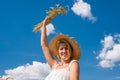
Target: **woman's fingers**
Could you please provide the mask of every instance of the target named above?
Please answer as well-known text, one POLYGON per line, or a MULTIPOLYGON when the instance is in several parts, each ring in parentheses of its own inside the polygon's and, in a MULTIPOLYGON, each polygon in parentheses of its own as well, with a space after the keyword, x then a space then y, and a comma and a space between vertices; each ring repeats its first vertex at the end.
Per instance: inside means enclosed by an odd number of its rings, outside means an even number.
POLYGON ((44 26, 45 26, 50 23, 51 19, 48 17, 46 17, 43 22, 44 26))

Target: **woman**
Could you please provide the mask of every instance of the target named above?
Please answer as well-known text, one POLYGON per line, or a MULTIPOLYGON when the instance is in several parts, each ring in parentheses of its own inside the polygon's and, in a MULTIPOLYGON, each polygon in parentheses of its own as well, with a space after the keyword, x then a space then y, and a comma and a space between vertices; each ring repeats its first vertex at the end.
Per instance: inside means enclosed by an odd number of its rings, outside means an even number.
POLYGON ((73 40, 67 36, 62 34, 59 35, 54 38, 53 39, 50 44, 50 46, 48 46, 48 43, 46 33, 46 26, 48 22, 49 24, 50 20, 48 17, 46 17, 43 23, 43 26, 41 30, 41 46, 46 59, 48 63, 52 70, 50 74, 47 76, 45 80, 79 80, 79 65, 77 60, 79 60, 80 56, 80 49, 76 41, 73 40), (60 60, 61 63, 57 62, 55 58, 55 57, 60 60))

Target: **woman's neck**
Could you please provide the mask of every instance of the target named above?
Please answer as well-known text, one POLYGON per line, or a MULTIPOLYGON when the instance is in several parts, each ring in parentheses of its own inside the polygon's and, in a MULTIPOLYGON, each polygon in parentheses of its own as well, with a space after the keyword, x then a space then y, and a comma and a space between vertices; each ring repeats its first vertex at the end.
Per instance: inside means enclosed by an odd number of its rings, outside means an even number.
POLYGON ((72 60, 61 60, 61 65, 68 65, 71 61, 72 60))

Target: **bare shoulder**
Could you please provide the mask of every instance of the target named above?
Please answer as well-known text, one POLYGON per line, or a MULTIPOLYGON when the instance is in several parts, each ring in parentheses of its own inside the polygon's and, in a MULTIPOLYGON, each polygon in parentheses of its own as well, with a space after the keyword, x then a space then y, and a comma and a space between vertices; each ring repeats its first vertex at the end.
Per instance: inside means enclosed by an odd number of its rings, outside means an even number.
POLYGON ((70 67, 70 80, 79 80, 79 65, 78 61, 74 61, 74 63, 73 61, 70 67))
POLYGON ((78 61, 74 61, 71 65, 70 68, 70 70, 75 69, 79 69, 79 65, 78 61))

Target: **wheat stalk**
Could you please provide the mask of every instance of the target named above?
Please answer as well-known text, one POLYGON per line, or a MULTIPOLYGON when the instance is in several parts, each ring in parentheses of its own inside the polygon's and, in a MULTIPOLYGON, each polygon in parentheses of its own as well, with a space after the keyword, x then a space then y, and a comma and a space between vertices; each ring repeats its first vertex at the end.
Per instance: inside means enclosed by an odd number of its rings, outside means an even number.
MULTIPOLYGON (((54 7, 50 7, 51 10, 50 10, 46 12, 48 14, 47 18, 51 21, 56 15, 61 14, 66 14, 67 12, 63 7, 58 4, 54 7)), ((43 25, 43 21, 39 23, 37 24, 39 25, 35 26, 35 28, 33 30, 33 32, 37 32, 43 25)), ((47 24, 49 24, 48 22, 47 24)))

